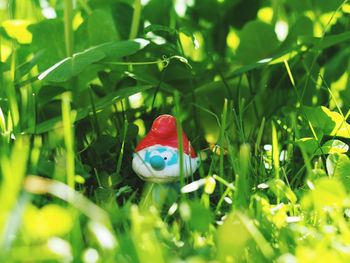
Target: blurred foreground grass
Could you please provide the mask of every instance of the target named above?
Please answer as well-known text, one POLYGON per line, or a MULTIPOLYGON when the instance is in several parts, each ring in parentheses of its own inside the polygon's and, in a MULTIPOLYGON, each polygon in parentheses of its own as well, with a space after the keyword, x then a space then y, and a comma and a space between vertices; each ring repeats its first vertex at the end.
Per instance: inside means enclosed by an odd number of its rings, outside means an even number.
POLYGON ((346 1, 208 1, 152 1, 86 0, 72 1, 0 0, 0 58, 0 262, 312 262, 350 262, 350 160, 348 156, 350 133, 350 82, 348 75, 350 66, 349 23, 350 4, 346 1), (136 145, 149 129, 154 118, 163 113, 175 114, 203 161, 198 173, 174 186, 144 183, 131 171, 131 158, 136 145))

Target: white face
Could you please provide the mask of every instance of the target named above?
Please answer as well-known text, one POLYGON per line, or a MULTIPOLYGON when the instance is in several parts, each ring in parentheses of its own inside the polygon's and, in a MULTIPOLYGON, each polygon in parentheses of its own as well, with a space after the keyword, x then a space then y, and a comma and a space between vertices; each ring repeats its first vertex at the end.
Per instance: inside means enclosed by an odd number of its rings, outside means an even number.
MULTIPOLYGON (((179 158, 178 151, 176 148, 158 145, 155 145, 144 149, 134 154, 132 163, 132 167, 136 174, 143 179, 148 181, 155 182, 170 182, 179 180, 180 172, 179 158)), ((184 176, 187 177, 194 173, 199 166, 200 162, 198 157, 192 158, 188 155, 184 153, 183 155, 184 161, 184 176)))

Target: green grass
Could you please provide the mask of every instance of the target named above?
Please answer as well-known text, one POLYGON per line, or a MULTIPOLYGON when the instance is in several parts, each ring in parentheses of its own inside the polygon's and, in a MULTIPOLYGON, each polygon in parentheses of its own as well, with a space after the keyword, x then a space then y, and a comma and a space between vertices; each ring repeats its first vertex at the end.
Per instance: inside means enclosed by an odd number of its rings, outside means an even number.
MULTIPOLYGON (((145 5, 140 1, 75 1, 48 1, 57 18, 45 19, 39 1, 8 1, 0 5, 0 86, 0 262, 289 262, 350 262, 350 161, 348 152, 350 141, 349 67, 350 41, 348 17, 350 6, 348 1, 315 1, 311 4, 278 1, 257 3, 253 1, 197 1, 180 6, 178 1, 151 1, 145 5), (178 182, 173 184, 157 184, 144 182, 132 171, 131 162, 136 145, 150 128, 154 119, 163 113, 172 114, 177 118, 177 134, 186 133, 201 160, 201 166, 193 176, 185 179, 181 168, 178 182), (285 40, 277 40, 278 29, 282 21, 289 26, 285 40)), ((185 164, 180 154, 180 167, 185 164)), ((180 153, 183 148, 180 135, 180 153)))

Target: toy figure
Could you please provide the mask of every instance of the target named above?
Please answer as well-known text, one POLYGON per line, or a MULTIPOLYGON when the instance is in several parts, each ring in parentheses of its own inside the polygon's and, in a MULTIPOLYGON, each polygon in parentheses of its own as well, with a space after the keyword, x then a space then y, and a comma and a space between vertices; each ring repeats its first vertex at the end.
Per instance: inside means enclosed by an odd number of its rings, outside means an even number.
MULTIPOLYGON (((155 119, 149 132, 136 148, 133 158, 132 167, 136 174, 141 178, 147 181, 162 183, 167 183, 179 180, 180 172, 178 138, 177 136, 176 121, 175 117, 168 115, 161 115, 155 119)), ((183 169, 184 177, 187 177, 194 173, 197 168, 199 167, 200 161, 184 132, 182 132, 183 144, 183 169)))

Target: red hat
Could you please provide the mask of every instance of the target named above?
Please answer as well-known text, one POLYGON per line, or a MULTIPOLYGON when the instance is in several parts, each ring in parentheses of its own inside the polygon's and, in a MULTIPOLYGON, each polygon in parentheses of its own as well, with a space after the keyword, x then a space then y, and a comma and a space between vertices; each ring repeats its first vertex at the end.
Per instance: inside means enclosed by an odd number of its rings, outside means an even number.
MULTIPOLYGON (((164 146, 169 146, 174 148, 178 148, 178 142, 176 124, 176 118, 170 115, 165 114, 161 115, 155 119, 149 132, 145 137, 138 145, 135 150, 137 152, 145 148, 158 144, 164 146)), ((192 158, 196 158, 196 154, 187 137, 183 130, 182 132, 183 144, 183 149, 184 153, 188 155, 192 158)))

